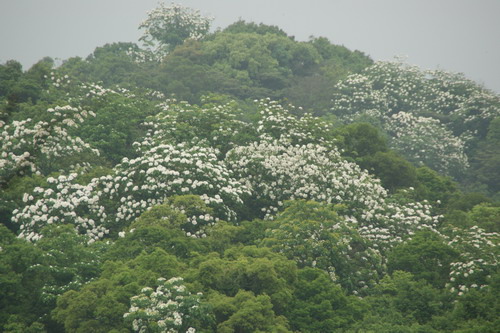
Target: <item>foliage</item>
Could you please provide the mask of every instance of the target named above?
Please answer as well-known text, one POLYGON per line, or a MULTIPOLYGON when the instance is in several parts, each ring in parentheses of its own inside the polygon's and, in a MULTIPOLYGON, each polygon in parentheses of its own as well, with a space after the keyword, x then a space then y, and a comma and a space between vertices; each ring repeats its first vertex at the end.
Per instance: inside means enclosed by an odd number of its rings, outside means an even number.
POLYGON ((161 276, 173 277, 174 272, 180 269, 180 265, 174 256, 169 255, 161 249, 157 249, 149 254, 142 253, 134 259, 127 262, 107 262, 100 277, 84 286, 78 291, 69 291, 58 298, 56 307, 52 314, 53 318, 58 322, 62 324, 67 332, 79 332, 83 331, 106 332, 112 330, 125 331, 128 326, 123 319, 123 315, 129 308, 129 302, 131 297, 138 294, 142 286, 152 285, 161 276))
POLYGON ((404 271, 412 273, 415 280, 424 280, 435 288, 441 289, 448 282, 451 269, 451 265, 457 258, 459 253, 450 246, 445 243, 444 239, 435 233, 424 231, 414 235, 412 239, 393 248, 387 257, 388 261, 387 266, 390 273, 397 271, 404 271))
POLYGON ((300 267, 316 267, 328 272, 330 279, 337 282, 349 292, 356 294, 363 290, 376 284, 384 269, 380 252, 374 248, 370 241, 363 238, 356 229, 355 225, 346 221, 338 216, 334 207, 313 202, 297 201, 285 203, 285 210, 276 217, 276 229, 268 229, 262 244, 274 250, 297 262, 300 267))

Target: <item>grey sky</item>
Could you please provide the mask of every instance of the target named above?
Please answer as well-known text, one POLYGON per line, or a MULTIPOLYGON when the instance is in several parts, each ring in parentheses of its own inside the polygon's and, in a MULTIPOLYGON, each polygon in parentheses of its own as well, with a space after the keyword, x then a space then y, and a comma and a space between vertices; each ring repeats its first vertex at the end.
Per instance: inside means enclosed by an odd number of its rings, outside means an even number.
MULTIPOLYGON (((375 60, 390 60, 397 56, 407 56, 407 62, 428 69, 440 69, 459 72, 495 91, 500 93, 500 0, 249 0, 177 0, 176 2, 196 9, 215 18, 214 27, 225 27, 239 19, 278 26, 298 40, 307 40, 309 36, 324 36, 334 43, 365 52, 375 60)), ((158 0, 0 0, 0 64, 12 58, 20 61, 26 69, 45 55, 63 60, 73 56, 85 57, 97 47, 111 42, 126 41, 136 42, 141 34, 137 29, 140 22, 146 18, 146 12, 157 6, 158 0)))

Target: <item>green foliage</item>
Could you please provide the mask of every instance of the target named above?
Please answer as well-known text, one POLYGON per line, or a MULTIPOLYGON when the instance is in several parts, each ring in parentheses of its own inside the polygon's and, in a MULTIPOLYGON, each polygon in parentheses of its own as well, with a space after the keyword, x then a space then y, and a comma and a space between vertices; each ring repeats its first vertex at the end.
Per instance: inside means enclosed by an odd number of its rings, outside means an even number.
POLYGON ((243 333, 260 332, 277 332, 281 333, 292 332, 287 329, 288 325, 286 318, 275 315, 269 296, 265 295, 260 295, 256 296, 251 292, 241 290, 234 297, 220 296, 216 296, 214 300, 214 311, 218 322, 222 322, 217 327, 217 332, 228 333, 239 332, 243 333))
POLYGON ((353 123, 340 128, 338 130, 343 138, 343 146, 346 155, 354 158, 365 157, 363 156, 373 155, 378 152, 384 152, 388 149, 386 140, 380 131, 372 125, 368 123, 353 123))
POLYGON ((8 328, 7 324, 13 321, 22 326, 24 325, 29 326, 47 313, 47 306, 41 302, 41 291, 47 278, 47 274, 38 270, 34 269, 37 265, 45 263, 43 259, 44 253, 38 248, 22 240, 16 238, 15 234, 2 225, 0 225, 0 326, 1 331, 8 328), (16 319, 12 316, 18 316, 21 318, 16 319))
POLYGON ((415 280, 424 280, 435 288, 442 289, 448 281, 451 268, 450 264, 458 258, 459 253, 451 247, 445 243, 445 241, 435 233, 427 231, 423 231, 415 234, 412 239, 393 248, 387 257, 388 262, 387 265, 389 273, 396 271, 404 271, 412 273, 415 280))
POLYGON ((432 287, 424 281, 415 281, 411 273, 399 271, 395 271, 392 275, 388 275, 382 279, 379 285, 374 288, 373 295, 368 298, 368 300, 374 310, 383 318, 391 322, 390 316, 395 312, 402 314, 403 323, 408 324, 416 323, 421 324, 427 323, 435 315, 440 315, 443 311, 443 304, 444 296, 439 290, 432 287))
POLYGON ((247 22, 240 19, 223 29, 223 33, 232 33, 236 34, 245 33, 256 33, 262 35, 270 34, 274 34, 285 37, 288 37, 287 33, 278 27, 277 26, 267 25, 262 23, 258 24, 251 22, 247 22))
POLYGON ((22 69, 22 65, 18 62, 14 60, 9 60, 4 64, 0 64, 0 97, 8 96, 10 92, 13 88, 18 80, 22 77, 23 74, 22 69))
POLYGON ((390 191, 393 192, 398 189, 418 186, 416 169, 413 165, 398 154, 393 151, 383 152, 379 151, 372 155, 361 158, 358 160, 360 166, 367 169, 371 173, 381 180, 382 185, 390 191))
POLYGON ((45 228, 42 232, 42 239, 35 245, 43 251, 43 264, 33 268, 34 271, 39 270, 51 278, 46 279, 45 284, 41 289, 42 292, 41 297, 42 302, 54 306, 58 296, 69 290, 77 290, 86 283, 98 277, 101 271, 102 257, 103 253, 107 251, 107 246, 101 243, 87 244, 87 238, 77 234, 73 228, 67 225, 59 226, 52 225, 45 228))
POLYGON ((154 285, 156 279, 162 276, 173 277, 180 265, 176 259, 161 249, 157 249, 149 254, 144 253, 127 262, 106 262, 100 278, 87 284, 81 290, 67 292, 57 299, 57 305, 52 315, 55 320, 64 325, 66 332, 108 332, 113 329, 120 331, 126 331, 128 326, 123 319, 123 314, 128 311, 130 298, 138 293, 143 286, 154 285))
POLYGON ((490 122, 485 140, 481 141, 478 145, 478 147, 473 156, 471 163, 473 171, 472 172, 477 181, 486 185, 490 193, 497 196, 500 191, 500 178, 498 170, 500 169, 500 117, 497 117, 490 122))
POLYGON ((348 327, 353 323, 361 319, 366 308, 361 301, 353 296, 346 297, 340 287, 331 281, 328 275, 320 269, 306 268, 298 271, 298 278, 294 294, 295 300, 288 316, 290 319, 290 325, 295 331, 306 332, 333 332, 348 327))
POLYGON ((424 199, 437 204, 438 207, 441 204, 446 205, 452 197, 458 194, 457 184, 449 177, 439 175, 438 173, 426 167, 421 167, 416 169, 417 175, 417 180, 418 184, 416 188, 416 195, 420 200, 424 200, 424 199))

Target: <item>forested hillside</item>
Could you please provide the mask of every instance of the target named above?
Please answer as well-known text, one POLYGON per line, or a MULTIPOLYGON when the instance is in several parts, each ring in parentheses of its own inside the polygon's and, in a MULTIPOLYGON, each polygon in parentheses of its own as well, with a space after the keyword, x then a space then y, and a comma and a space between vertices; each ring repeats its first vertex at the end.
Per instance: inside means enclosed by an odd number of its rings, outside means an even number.
POLYGON ((212 32, 210 19, 187 7, 159 4, 139 27, 144 34, 138 43, 115 43, 97 47, 87 58, 69 58, 57 66, 47 57, 26 70, 14 59, 0 65, 0 332, 481 332, 497 332, 500 325, 500 274, 498 270, 500 230, 500 96, 459 74, 423 70, 400 61, 376 63, 361 51, 352 51, 321 37, 299 42, 278 27, 241 21, 212 32))

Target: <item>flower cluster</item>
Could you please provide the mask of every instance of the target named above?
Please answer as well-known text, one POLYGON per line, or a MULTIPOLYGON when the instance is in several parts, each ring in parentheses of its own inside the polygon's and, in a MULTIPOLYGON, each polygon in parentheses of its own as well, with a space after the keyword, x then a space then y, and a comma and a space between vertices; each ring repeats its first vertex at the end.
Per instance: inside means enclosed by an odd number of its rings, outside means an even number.
POLYGON ((459 173, 469 166, 464 151, 470 140, 482 133, 491 119, 500 114, 500 97, 460 75, 441 71, 422 71, 417 67, 397 62, 379 62, 368 68, 361 74, 354 74, 337 84, 333 100, 333 112, 346 122, 362 121, 369 122, 390 134, 390 146, 410 160, 427 165, 447 174, 459 173), (397 131, 397 126, 406 126, 402 137, 403 130, 397 131), (408 148, 415 144, 417 151, 408 148))
POLYGON ((140 157, 133 159, 124 158, 120 164, 115 167, 115 174, 93 179, 86 187, 75 183, 76 174, 46 180, 53 186, 47 189, 37 188, 32 195, 25 194, 26 206, 21 210, 14 211, 13 221, 21 224, 21 236, 29 240, 36 240, 40 237, 39 232, 46 224, 59 223, 73 224, 80 232, 88 235, 92 240, 101 239, 110 231, 117 232, 150 207, 160 204, 169 196, 187 194, 197 194, 214 212, 215 216, 206 216, 188 217, 192 227, 188 231, 198 237, 204 233, 204 227, 213 223, 219 218, 231 221, 236 221, 235 209, 243 204, 242 196, 249 193, 246 188, 230 176, 229 170, 217 158, 217 151, 211 148, 199 147, 188 147, 185 143, 176 145, 159 145, 148 150, 140 157))
POLYGON ((135 159, 123 159, 122 163, 117 166, 115 177, 106 182, 106 187, 101 190, 109 194, 109 200, 117 199, 126 204, 121 205, 118 209, 119 219, 130 221, 143 211, 140 207, 146 208, 163 202, 165 198, 173 195, 192 194, 199 195, 206 204, 213 209, 216 217, 232 221, 237 218, 234 209, 243 203, 242 198, 249 191, 231 176, 229 170, 217 158, 217 150, 200 146, 191 147, 184 143, 174 145, 162 144, 152 147, 141 156, 135 159))
POLYGON ((259 136, 259 140, 286 140, 293 144, 298 144, 302 145, 311 143, 318 144, 325 146, 331 146, 334 142, 333 126, 329 123, 307 113, 299 118, 293 115, 290 109, 294 109, 293 105, 286 109, 281 105, 276 102, 269 99, 263 99, 254 101, 258 108, 260 117, 257 123, 257 133, 259 136))
POLYGON ((149 128, 147 137, 140 143, 136 145, 141 150, 151 148, 158 144, 166 142, 178 142, 176 143, 188 142, 196 144, 206 145, 218 149, 222 155, 231 148, 239 144, 245 134, 251 132, 252 128, 249 124, 237 119, 241 112, 233 102, 220 105, 216 104, 206 104, 201 107, 194 106, 184 102, 177 103, 174 101, 167 100, 166 102, 159 105, 161 112, 153 117, 148 118, 144 125, 149 128))
POLYGON ((169 332, 173 333, 182 332, 188 332, 192 333, 196 332, 196 328, 192 327, 197 321, 201 321, 208 317, 208 312, 201 302, 202 293, 192 295, 183 284, 183 279, 179 277, 175 277, 168 280, 162 278, 158 279, 158 287, 155 289, 148 287, 143 288, 140 294, 131 298, 131 308, 123 315, 126 321, 131 322, 134 332, 169 332))
POLYGON ((94 184, 85 186, 77 184, 74 180, 78 176, 75 172, 67 176, 62 175, 56 178, 50 177, 46 180, 50 187, 46 188, 38 187, 34 189, 33 194, 24 194, 23 201, 26 205, 21 209, 17 209, 13 211, 12 221, 20 224, 20 232, 19 236, 29 241, 37 241, 42 237, 41 231, 46 225, 59 224, 70 224, 74 225, 77 231, 82 234, 86 234, 89 238, 93 240, 101 238, 110 232, 101 223, 106 220, 107 215, 103 206, 99 205, 99 195, 93 191, 94 184))
POLYGON ((375 179, 356 165, 343 159, 337 150, 312 144, 302 145, 291 145, 285 141, 264 142, 246 146, 241 146, 229 151, 226 160, 231 170, 252 192, 250 207, 261 210, 264 217, 272 219, 285 200, 305 199, 344 205, 345 209, 340 212, 345 218, 357 224, 362 235, 381 244, 388 244, 396 242, 409 235, 410 231, 426 226, 433 229, 438 219, 430 214, 430 206, 420 203, 401 204, 389 200, 387 192, 380 184, 379 180, 375 179))
POLYGON ((407 112, 400 112, 392 115, 385 125, 386 130, 392 136, 392 148, 400 152, 404 152, 405 156, 412 162, 425 165, 441 173, 457 176, 463 173, 468 166, 468 159, 464 152, 465 144, 460 138, 455 136, 442 124, 437 119, 426 117, 416 116, 407 112))
POLYGON ((80 138, 69 134, 69 129, 76 127, 89 116, 96 116, 93 112, 66 105, 47 109, 47 119, 36 122, 30 118, 20 121, 14 121, 10 124, 4 125, 0 135, 0 183, 5 182, 15 174, 28 172, 40 174, 47 174, 53 170, 54 161, 69 156, 87 151, 94 154, 100 154, 80 138))
POLYGON ((63 88, 68 85, 72 82, 69 76, 67 75, 59 75, 55 72, 51 71, 53 72, 50 72, 50 76, 44 75, 45 80, 46 79, 50 79, 50 81, 49 81, 53 86, 55 88, 59 89, 63 88))
POLYGON ((456 249, 460 252, 460 261, 451 262, 450 281, 447 285, 451 292, 456 293, 459 297, 471 289, 483 288, 488 284, 487 280, 490 275, 498 270, 500 251, 499 253, 500 234, 492 232, 491 234, 476 226, 466 230, 454 228, 452 231, 452 237, 448 244, 456 249))

